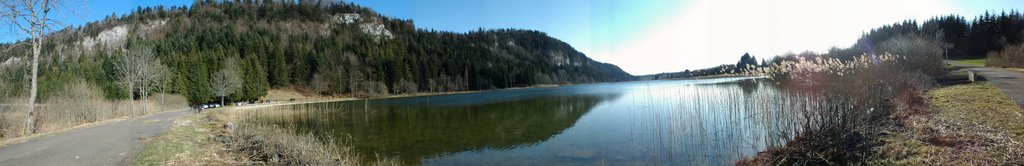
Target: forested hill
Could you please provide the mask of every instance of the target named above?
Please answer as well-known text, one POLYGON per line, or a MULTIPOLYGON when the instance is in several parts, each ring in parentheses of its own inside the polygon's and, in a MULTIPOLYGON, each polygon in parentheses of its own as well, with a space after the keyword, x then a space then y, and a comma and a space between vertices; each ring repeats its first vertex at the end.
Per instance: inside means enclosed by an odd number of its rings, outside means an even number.
MULTIPOLYGON (((230 64, 237 66, 242 84, 227 99, 233 101, 255 100, 272 88, 295 88, 326 95, 348 95, 363 96, 432 91, 478 90, 548 84, 583 83, 631 80, 636 78, 613 65, 592 60, 565 43, 538 31, 509 29, 477 31, 462 33, 417 29, 412 21, 391 18, 351 3, 261 2, 197 2, 189 7, 165 7, 137 8, 129 15, 115 16, 81 26, 67 28, 48 36, 41 61, 40 94, 43 101, 50 94, 58 92, 68 80, 84 80, 102 90, 107 98, 127 98, 126 87, 118 83, 114 60, 130 53, 131 48, 149 48, 171 73, 160 86, 166 86, 167 92, 186 95, 193 104, 217 101, 210 83, 215 73, 230 64)), ((26 94, 29 53, 28 45, 20 45, 0 56, 0 75, 4 97, 16 97, 26 94)), ((150 89, 133 93, 157 93, 150 89)))

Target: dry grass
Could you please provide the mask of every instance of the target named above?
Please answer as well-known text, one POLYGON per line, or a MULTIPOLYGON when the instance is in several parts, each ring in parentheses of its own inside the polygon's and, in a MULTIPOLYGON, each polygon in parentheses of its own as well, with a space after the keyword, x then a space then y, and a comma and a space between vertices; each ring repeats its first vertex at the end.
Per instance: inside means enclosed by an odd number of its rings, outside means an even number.
POLYGON ((230 108, 212 109, 203 114, 191 115, 175 122, 185 121, 190 123, 182 125, 176 125, 147 145, 146 150, 137 158, 136 165, 360 165, 364 164, 379 165, 400 165, 398 161, 393 158, 378 156, 376 161, 361 161, 361 154, 357 154, 347 145, 309 133, 299 133, 293 128, 261 123, 253 123, 250 118, 257 116, 291 116, 290 112, 270 111, 265 113, 261 110, 242 110, 230 108))
MULTIPOLYGON (((28 131, 26 120, 29 115, 26 107, 20 106, 0 107, 0 141, 39 134, 70 129, 86 124, 127 117, 144 115, 152 113, 173 110, 187 109, 187 102, 184 97, 176 95, 158 95, 145 101, 138 101, 131 103, 127 101, 111 101, 103 99, 101 92, 96 88, 82 81, 65 86, 65 93, 53 97, 39 104, 37 119, 34 124, 38 129, 35 133, 28 131)), ((23 99, 12 99, 3 103, 22 103, 23 99)))
POLYGON ((395 158, 375 155, 376 160, 370 161, 364 161, 362 156, 371 154, 358 154, 347 144, 347 140, 324 137, 311 133, 300 132, 292 126, 283 126, 273 123, 267 123, 266 119, 274 119, 274 121, 291 121, 300 114, 312 111, 322 111, 323 108, 298 106, 300 107, 275 107, 251 110, 227 110, 212 112, 212 119, 224 120, 238 125, 237 129, 233 130, 232 143, 228 145, 233 151, 243 153, 251 161, 289 165, 359 165, 363 164, 376 165, 400 165, 395 158))
POLYGON ((886 135, 881 138, 882 145, 874 149, 876 156, 865 163, 871 165, 1010 165, 1024 163, 1024 147, 1021 143, 1021 129, 1024 129, 1024 125, 1021 121, 1020 109, 996 87, 990 84, 983 82, 939 88, 929 92, 930 102, 934 110, 930 115, 907 120, 905 125, 886 129, 886 135))
POLYGON ((354 156, 358 156, 350 149, 342 149, 337 147, 332 141, 323 141, 328 139, 322 139, 310 133, 295 133, 293 129, 270 125, 248 124, 240 124, 228 144, 229 149, 243 155, 244 160, 275 165, 355 165, 359 164, 359 158, 354 156))
POLYGON ((314 99, 318 99, 318 95, 315 95, 315 93, 305 93, 292 88, 284 88, 280 89, 274 89, 268 90, 267 95, 259 99, 264 100, 286 101, 292 99, 301 100, 314 99))
POLYGON ((932 103, 938 111, 938 116, 962 119, 971 123, 977 123, 1006 131, 1016 140, 1020 142, 1024 142, 1024 118, 1022 110, 1007 96, 997 87, 988 83, 981 82, 972 84, 953 86, 934 90, 929 93, 932 103))
POLYGON ((201 114, 191 114, 175 120, 174 125, 158 137, 147 140, 149 142, 144 150, 135 159, 133 165, 238 165, 242 164, 237 156, 225 151, 222 144, 214 140, 210 135, 219 131, 220 129, 216 124, 209 121, 201 114))

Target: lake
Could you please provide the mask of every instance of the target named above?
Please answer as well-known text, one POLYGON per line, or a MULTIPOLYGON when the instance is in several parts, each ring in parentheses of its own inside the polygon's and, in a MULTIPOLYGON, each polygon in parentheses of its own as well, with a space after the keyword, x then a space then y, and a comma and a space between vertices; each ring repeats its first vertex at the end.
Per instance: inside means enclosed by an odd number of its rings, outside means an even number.
POLYGON ((289 111, 295 113, 289 116, 255 117, 266 123, 287 125, 301 132, 310 132, 346 143, 365 156, 385 155, 395 157, 410 165, 707 165, 731 165, 735 160, 755 154, 774 142, 771 136, 785 127, 778 116, 787 116, 778 112, 789 109, 795 99, 789 98, 770 81, 756 78, 723 78, 719 79, 695 80, 647 81, 590 84, 554 87, 501 90, 449 95, 379 99, 267 107, 256 111, 289 111))

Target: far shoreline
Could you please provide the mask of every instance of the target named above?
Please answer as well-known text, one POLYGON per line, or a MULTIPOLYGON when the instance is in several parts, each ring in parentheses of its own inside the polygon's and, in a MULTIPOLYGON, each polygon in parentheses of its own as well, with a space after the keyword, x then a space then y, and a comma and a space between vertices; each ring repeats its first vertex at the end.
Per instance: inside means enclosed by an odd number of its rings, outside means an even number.
MULTIPOLYGON (((410 97, 421 97, 446 95, 465 94, 499 91, 524 89, 543 88, 595 84, 631 82, 667 80, 667 81, 698 80, 723 79, 728 78, 756 78, 759 76, 750 76, 734 74, 721 74, 717 75, 679 78, 661 79, 655 79, 645 80, 641 79, 629 81, 605 82, 586 83, 576 84, 566 83, 568 84, 540 84, 528 86, 496 89, 461 91, 439 92, 429 92, 409 94, 404 94, 386 95, 378 97, 362 98, 347 96, 319 96, 313 95, 303 99, 297 99, 296 101, 280 100, 275 100, 271 99, 272 104, 251 104, 239 106, 231 106, 230 109, 250 109, 267 107, 293 105, 306 104, 351 101, 365 100, 386 99, 410 97)), ((287 91, 294 92, 297 90, 281 89, 276 89, 279 91, 287 91)))
MULTIPOLYGON (((488 92, 494 91, 511 90, 523 89, 556 87, 576 85, 585 85, 583 84, 539 84, 530 86, 495 89, 479 90, 461 91, 439 92, 430 92, 407 94, 402 94, 386 95, 378 97, 362 98, 347 96, 319 96, 313 95, 308 98, 302 99, 297 99, 296 101, 280 100, 270 100, 273 104, 251 104, 239 106, 230 106, 229 109, 250 109, 267 107, 280 106, 305 104, 322 103, 352 101, 363 100, 386 99, 396 98, 413 97, 439 96, 444 95, 466 94, 488 92)), ((286 89, 279 89, 277 90, 289 91, 286 89)), ((600 82, 603 83, 611 83, 609 82, 600 82)), ((584 83, 587 84, 594 84, 592 83, 584 83)), ((296 90, 289 90, 294 91, 296 90)))

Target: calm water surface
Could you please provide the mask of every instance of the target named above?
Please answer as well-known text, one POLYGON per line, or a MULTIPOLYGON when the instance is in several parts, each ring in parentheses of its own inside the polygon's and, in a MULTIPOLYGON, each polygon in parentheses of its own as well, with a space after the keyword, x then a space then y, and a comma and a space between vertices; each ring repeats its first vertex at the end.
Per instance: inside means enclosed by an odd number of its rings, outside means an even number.
POLYGON ((766 131, 770 131, 771 121, 764 120, 770 110, 782 110, 779 90, 766 81, 746 78, 725 78, 727 79, 628 82, 492 91, 468 94, 367 100, 272 107, 261 111, 287 111, 299 112, 289 117, 262 118, 265 122, 295 126, 296 130, 315 133, 346 142, 362 154, 371 158, 375 154, 397 157, 404 163, 411 165, 626 165, 726 165, 742 157, 752 155, 764 148, 766 131))

